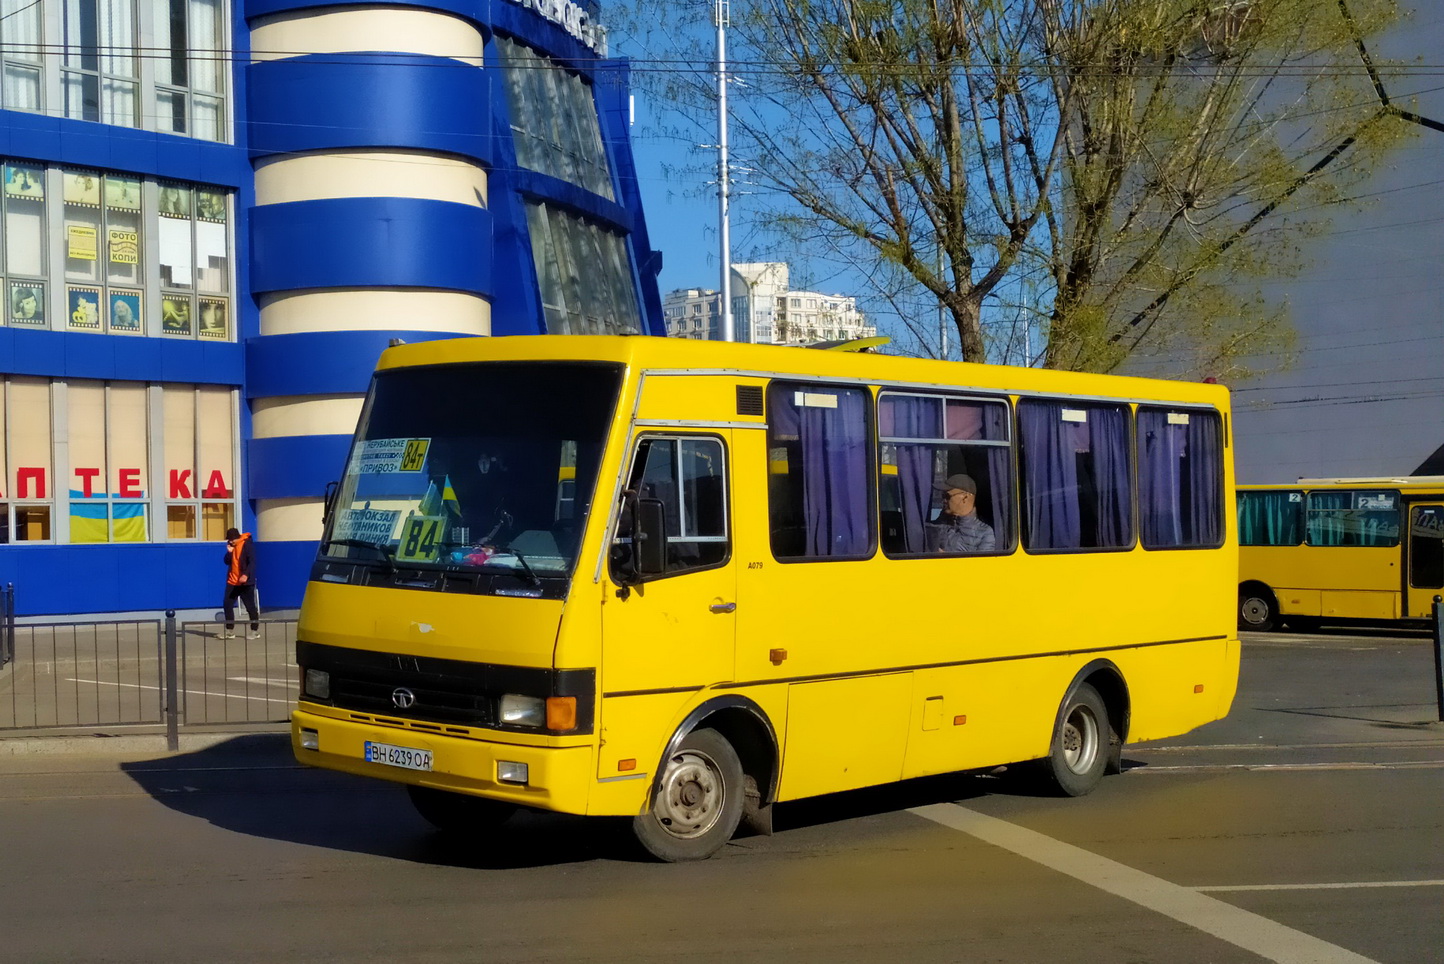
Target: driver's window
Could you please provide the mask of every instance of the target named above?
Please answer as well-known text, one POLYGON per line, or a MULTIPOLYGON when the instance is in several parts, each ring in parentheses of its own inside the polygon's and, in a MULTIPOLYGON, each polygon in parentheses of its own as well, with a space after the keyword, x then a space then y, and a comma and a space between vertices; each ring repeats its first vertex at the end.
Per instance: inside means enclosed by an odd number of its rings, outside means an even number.
MULTIPOLYGON (((720 439, 705 437, 649 437, 640 439, 628 487, 641 500, 657 500, 662 506, 666 529, 666 571, 668 575, 718 566, 731 555, 727 508, 725 452, 720 439)), ((617 530, 617 547, 623 557, 628 554, 630 539, 630 518, 624 513, 617 530)))

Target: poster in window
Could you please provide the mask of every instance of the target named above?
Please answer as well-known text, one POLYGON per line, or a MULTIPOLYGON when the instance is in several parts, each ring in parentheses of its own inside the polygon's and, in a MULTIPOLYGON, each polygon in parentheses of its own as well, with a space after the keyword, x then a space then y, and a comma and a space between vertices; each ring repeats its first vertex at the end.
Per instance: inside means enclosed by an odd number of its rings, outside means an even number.
POLYGON ((138 291, 124 291, 112 289, 109 296, 110 310, 108 322, 110 330, 114 332, 139 333, 142 327, 142 317, 141 305, 142 293, 138 291))
POLYGON ((189 298, 170 296, 163 296, 161 302, 162 326, 162 333, 172 335, 190 335, 192 331, 192 324, 189 298))
POLYGON ((5 166, 5 193, 11 197, 44 200, 44 179, 41 168, 10 164, 5 166))
POLYGON ((197 189, 196 194, 196 209, 197 217, 203 220, 223 223, 226 219, 226 208, 225 195, 221 192, 197 189))
POLYGON ((229 336, 228 313, 228 301, 221 299, 199 298, 200 312, 199 335, 204 338, 226 340, 229 336))
POLYGON ((107 175, 104 180, 104 187, 105 205, 108 209, 117 210, 140 210, 140 180, 107 175))
POLYGON ((159 207, 161 215, 167 217, 189 219, 191 210, 191 192, 189 188, 171 184, 161 184, 159 195, 159 207))
POLYGON ((135 265, 139 263, 139 240, 137 231, 115 228, 109 228, 108 233, 108 242, 109 260, 111 264, 135 265))
POLYGON ((66 203, 95 207, 99 207, 101 198, 101 178, 96 174, 84 172, 66 172, 63 179, 64 187, 64 199, 66 203))
POLYGON ((100 288, 71 286, 67 288, 69 313, 68 327, 73 330, 83 330, 98 331, 101 327, 100 311, 101 293, 100 288))
POLYGON ((21 282, 11 282, 9 320, 10 324, 15 325, 46 327, 45 308, 45 286, 39 282, 21 282))
MULTIPOLYGON (((67 222, 66 227, 67 249, 67 257, 75 260, 97 261, 98 230, 94 225, 79 224, 67 222)), ((86 268, 85 274, 91 274, 90 270, 86 268)))

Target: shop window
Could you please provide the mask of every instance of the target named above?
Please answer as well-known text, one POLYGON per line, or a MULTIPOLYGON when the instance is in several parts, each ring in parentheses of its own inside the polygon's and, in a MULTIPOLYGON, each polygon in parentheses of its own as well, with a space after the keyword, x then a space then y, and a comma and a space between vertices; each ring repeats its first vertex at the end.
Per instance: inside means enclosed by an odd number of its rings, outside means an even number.
POLYGON ((597 108, 591 87, 582 77, 522 45, 498 36, 495 41, 504 71, 513 138, 518 162, 522 167, 556 177, 609 199, 614 199, 608 163, 601 137, 597 108))
POLYGON ((165 508, 167 538, 173 540, 202 539, 219 541, 234 523, 234 457, 235 443, 231 391, 220 387, 167 386, 163 390, 163 452, 166 492, 165 508))
POLYGON ((0 419, 6 434, 6 458, 4 468, 4 490, 0 494, 9 516, 7 539, 12 542, 49 542, 52 538, 52 519, 54 508, 53 464, 51 431, 52 419, 51 387, 48 379, 13 376, 0 385, 0 396, 4 399, 0 419))
POLYGON ((3 164, 4 188, 0 199, 4 212, 4 238, 2 267, 6 284, 5 320, 7 324, 24 327, 48 327, 46 272, 46 253, 47 249, 45 171, 41 167, 23 164, 3 164))
POLYGON ((71 543, 148 542, 147 503, 149 496, 146 391, 144 384, 72 381, 68 384, 66 409, 72 479, 69 490, 69 528, 71 543))
POLYGON ((63 11, 64 50, 61 77, 66 117, 128 127, 137 126, 138 80, 136 49, 136 10, 134 0, 64 0, 63 11))
POLYGON ((553 334, 615 334, 640 332, 641 322, 625 238, 566 212, 544 204, 528 203, 527 208, 528 225, 547 331, 553 334))
POLYGON ((0 7, 0 108, 27 111, 40 111, 43 107, 42 19, 44 8, 40 3, 30 3, 25 0, 6 0, 0 7))

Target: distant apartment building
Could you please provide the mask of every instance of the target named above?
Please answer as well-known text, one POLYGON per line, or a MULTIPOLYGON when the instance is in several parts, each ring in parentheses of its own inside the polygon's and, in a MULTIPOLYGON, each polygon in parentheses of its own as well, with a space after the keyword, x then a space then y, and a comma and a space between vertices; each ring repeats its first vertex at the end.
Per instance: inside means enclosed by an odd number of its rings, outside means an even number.
MULTIPOLYGON (((857 309, 855 297, 790 289, 788 264, 777 262, 732 265, 732 298, 735 341, 749 343, 799 345, 870 337, 876 334, 876 328, 867 324, 865 316, 857 309)), ((719 339, 721 327, 721 295, 713 289, 690 288, 671 291, 664 297, 663 310, 668 336, 696 339, 719 339)))

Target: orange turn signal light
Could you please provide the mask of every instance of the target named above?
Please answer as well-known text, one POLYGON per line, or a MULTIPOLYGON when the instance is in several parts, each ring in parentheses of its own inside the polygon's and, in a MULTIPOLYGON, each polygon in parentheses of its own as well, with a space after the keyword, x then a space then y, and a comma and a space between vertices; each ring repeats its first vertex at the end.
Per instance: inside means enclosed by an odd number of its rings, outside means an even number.
POLYGON ((956 715, 953 719, 953 723, 955 726, 960 725, 964 725, 967 721, 967 715, 956 715))
POLYGON ((546 710, 547 728, 554 731, 566 731, 575 729, 577 725, 577 710, 575 697, 549 697, 546 701, 546 710))
POLYGON ((1199 693, 1203 693, 1205 688, 1203 684, 1196 684, 1193 691, 1197 694, 1199 693))
POLYGON ((617 767, 618 771, 632 771, 636 769, 636 761, 634 758, 628 759, 619 760, 617 767))

